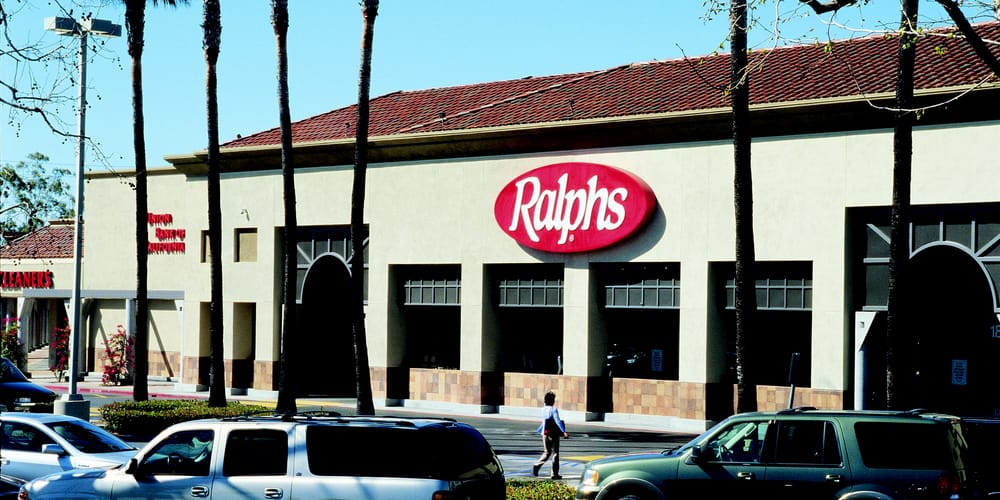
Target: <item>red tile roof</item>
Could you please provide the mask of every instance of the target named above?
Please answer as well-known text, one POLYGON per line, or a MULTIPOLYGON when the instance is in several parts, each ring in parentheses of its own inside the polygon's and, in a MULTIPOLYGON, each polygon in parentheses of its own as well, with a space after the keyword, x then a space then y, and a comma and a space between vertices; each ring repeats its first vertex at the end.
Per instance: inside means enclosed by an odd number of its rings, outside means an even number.
POLYGON ((74 244, 74 225, 72 220, 58 220, 12 241, 7 245, 0 248, 0 259, 36 259, 59 258, 73 258, 74 244))
MULTIPOLYGON (((631 64, 605 70, 393 93, 371 99, 370 137, 429 132, 453 131, 727 108, 729 104, 724 89, 729 79, 729 54, 631 64)), ((833 98, 869 96, 894 92, 898 38, 880 35, 839 41, 827 47, 821 44, 785 47, 752 53, 751 105, 760 105, 833 98)), ((918 41, 916 88, 931 89, 977 84, 992 75, 961 37, 927 36, 918 41)), ((351 105, 293 123, 293 142, 300 143, 354 138, 355 105, 351 105)), ((278 127, 230 141, 222 147, 269 146, 281 144, 278 127)), ((1000 39, 1000 23, 986 23, 975 26, 985 39, 1000 39)), ((947 35, 950 31, 940 30, 933 35, 947 35)), ((993 47, 994 54, 1000 54, 1000 48, 993 47)))

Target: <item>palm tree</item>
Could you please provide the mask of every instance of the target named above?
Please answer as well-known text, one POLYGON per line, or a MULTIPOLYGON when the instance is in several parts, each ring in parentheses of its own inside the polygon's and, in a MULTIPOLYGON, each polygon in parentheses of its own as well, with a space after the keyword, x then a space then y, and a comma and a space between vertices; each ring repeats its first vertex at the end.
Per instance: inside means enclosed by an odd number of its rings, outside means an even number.
POLYGON ((888 271, 888 295, 886 337, 886 407, 890 409, 908 408, 913 404, 914 386, 914 342, 903 323, 903 318, 908 304, 909 258, 908 226, 910 219, 910 189, 912 173, 912 131, 916 116, 913 110, 914 100, 914 73, 917 40, 916 27, 919 0, 902 0, 900 30, 903 34, 899 40, 893 143, 894 154, 890 238, 890 255, 888 271))
POLYGON ((272 0, 272 20, 277 44, 279 119, 280 117, 282 174, 284 191, 284 210, 285 228, 283 240, 284 256, 284 272, 282 306, 281 341, 281 351, 279 367, 279 384, 276 411, 280 413, 296 413, 296 403, 294 391, 294 376, 292 368, 294 364, 293 340, 296 333, 295 313, 296 279, 296 236, 297 230, 292 133, 289 101, 287 51, 288 9, 287 0, 272 0))
POLYGON ((207 99, 208 163, 209 246, 211 258, 210 327, 210 358, 209 407, 226 407, 223 341, 223 301, 222 288, 220 159, 218 131, 217 74, 216 67, 220 50, 221 32, 221 17, 219 0, 203 0, 203 48, 207 65, 206 86, 207 99))
MULTIPOLYGON (((147 217, 148 207, 146 158, 144 132, 144 120, 142 86, 142 55, 144 43, 144 28, 146 0, 124 0, 128 50, 132 64, 133 143, 136 164, 135 169, 136 210, 135 214, 137 274, 136 287, 136 318, 134 336, 134 374, 133 397, 135 401, 148 401, 148 226, 147 217)), ((180 2, 187 3, 187 0, 162 0, 165 5, 175 6, 180 2)), ((158 0, 152 0, 153 6, 157 5, 158 0)))
POLYGON ((352 251, 351 270, 351 292, 352 322, 356 363, 357 397, 357 414, 362 415, 374 415, 374 409, 368 357, 363 300, 364 288, 364 242, 366 235, 363 218, 368 150, 369 100, 373 34, 375 20, 378 13, 378 0, 364 0, 362 11, 364 23, 362 37, 362 56, 360 72, 357 111, 354 176, 352 199, 351 226, 352 251))
POLYGON ((751 142, 749 118, 749 81, 747 45, 748 20, 747 13, 747 0, 733 0, 730 4, 731 62, 731 84, 730 93, 732 109, 734 156, 735 244, 735 302, 736 326, 737 412, 753 411, 757 410, 755 373, 754 365, 757 361, 754 351, 757 343, 754 320, 757 307, 755 291, 755 260, 751 155, 751 142))

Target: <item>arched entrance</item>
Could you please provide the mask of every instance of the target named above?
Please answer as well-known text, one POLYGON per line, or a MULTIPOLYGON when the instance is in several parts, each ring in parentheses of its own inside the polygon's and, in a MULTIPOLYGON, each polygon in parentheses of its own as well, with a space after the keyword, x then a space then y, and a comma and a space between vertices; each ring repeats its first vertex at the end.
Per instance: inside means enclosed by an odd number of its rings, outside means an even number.
POLYGON ((349 292, 350 274, 347 264, 336 254, 325 254, 314 260, 306 273, 303 287, 296 345, 296 392, 298 396, 354 397, 356 393, 356 374, 349 304, 349 292))
POLYGON ((991 415, 1000 405, 1000 401, 993 385, 1000 371, 1000 350, 992 336, 992 325, 996 323, 989 279, 977 261, 962 248, 944 242, 920 249, 911 259, 910 306, 907 322, 917 341, 915 357, 917 370, 917 403, 922 407, 963 415, 991 415))

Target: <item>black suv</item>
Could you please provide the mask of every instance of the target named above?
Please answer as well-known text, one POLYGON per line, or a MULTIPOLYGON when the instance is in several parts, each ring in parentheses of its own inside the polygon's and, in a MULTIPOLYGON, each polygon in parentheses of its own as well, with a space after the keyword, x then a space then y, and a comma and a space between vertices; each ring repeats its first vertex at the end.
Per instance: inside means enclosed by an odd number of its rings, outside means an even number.
POLYGON ((872 500, 960 500, 972 497, 971 486, 966 476, 967 446, 960 419, 949 415, 925 413, 918 410, 903 412, 881 411, 836 411, 799 408, 774 412, 754 412, 731 416, 677 450, 602 458, 587 464, 577 489, 577 499, 617 500, 734 498, 872 500))

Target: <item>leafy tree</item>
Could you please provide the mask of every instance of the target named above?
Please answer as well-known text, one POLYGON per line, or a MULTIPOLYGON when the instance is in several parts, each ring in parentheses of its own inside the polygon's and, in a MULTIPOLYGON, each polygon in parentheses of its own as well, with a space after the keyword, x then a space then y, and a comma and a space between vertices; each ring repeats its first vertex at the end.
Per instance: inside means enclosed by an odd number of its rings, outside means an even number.
MULTIPOLYGON (((146 0, 124 0, 126 9, 125 15, 128 49, 132 64, 133 143, 135 156, 135 187, 136 201, 135 224, 136 233, 135 237, 137 266, 136 291, 136 319, 134 337, 137 348, 135 355, 133 397, 135 401, 148 401, 148 319, 149 315, 148 290, 148 225, 147 221, 148 201, 147 177, 144 124, 142 69, 142 56, 144 44, 144 32, 146 0)), ((163 0, 164 5, 177 6, 178 0, 163 0)), ((151 0, 155 7, 159 0, 151 0)), ((187 0, 179 1, 187 4, 187 0)))
POLYGON ((281 327, 281 347, 278 395, 276 410, 282 413, 296 413, 296 403, 294 389, 294 341, 296 333, 295 308, 297 219, 292 136, 289 99, 287 43, 288 17, 287 0, 272 0, 272 20, 277 44, 277 69, 282 171, 284 198, 284 215, 285 229, 283 238, 284 258, 284 270, 281 327))
POLYGON ((0 165, 0 211, 0 244, 5 244, 9 241, 44 226, 49 220, 72 217, 74 213, 72 187, 67 181, 72 175, 71 170, 47 165, 49 158, 40 153, 34 153, 28 156, 27 161, 20 161, 15 165, 0 165))
POLYGON ((364 291, 364 242, 367 238, 363 218, 366 183, 366 172, 368 157, 369 100, 372 52, 372 44, 375 20, 378 13, 379 0, 364 0, 362 7, 363 22, 362 43, 362 54, 359 80, 354 173, 351 220, 352 257, 351 262, 351 301, 357 387, 357 414, 362 415, 374 415, 374 409, 366 337, 363 297, 364 291))
POLYGON ((203 46, 206 62, 206 91, 208 142, 208 191, 210 266, 211 281, 210 302, 210 354, 209 407, 226 407, 223 338, 223 304, 221 246, 221 207, 219 122, 217 84, 217 67, 221 38, 221 16, 219 0, 203 0, 203 46))

